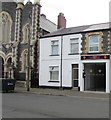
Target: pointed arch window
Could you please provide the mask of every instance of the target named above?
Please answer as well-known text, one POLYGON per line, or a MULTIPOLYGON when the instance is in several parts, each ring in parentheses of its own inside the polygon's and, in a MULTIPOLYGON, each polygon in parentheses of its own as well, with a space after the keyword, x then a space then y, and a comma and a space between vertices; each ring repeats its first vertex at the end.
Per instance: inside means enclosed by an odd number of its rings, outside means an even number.
POLYGON ((4 11, 3 10, 0 14, 0 33, 2 36, 0 38, 0 42, 4 43, 8 43, 11 42, 11 31, 12 23, 12 19, 10 15, 8 15, 10 14, 4 11))
POLYGON ((29 23, 27 23, 23 28, 23 41, 24 43, 28 43, 29 35, 29 23))
POLYGON ((27 50, 24 50, 22 54, 22 72, 25 72, 26 70, 27 64, 28 52, 27 50))

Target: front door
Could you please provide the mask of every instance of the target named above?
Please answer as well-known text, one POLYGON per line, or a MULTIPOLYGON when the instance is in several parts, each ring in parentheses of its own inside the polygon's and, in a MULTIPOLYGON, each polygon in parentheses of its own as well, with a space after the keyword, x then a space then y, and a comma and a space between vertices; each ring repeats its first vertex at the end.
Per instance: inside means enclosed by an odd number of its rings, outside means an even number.
POLYGON ((73 64, 72 67, 72 87, 78 87, 78 64, 73 64))
POLYGON ((84 64, 85 75, 84 80, 85 90, 96 91, 105 91, 106 89, 106 67, 105 63, 88 63, 84 64))

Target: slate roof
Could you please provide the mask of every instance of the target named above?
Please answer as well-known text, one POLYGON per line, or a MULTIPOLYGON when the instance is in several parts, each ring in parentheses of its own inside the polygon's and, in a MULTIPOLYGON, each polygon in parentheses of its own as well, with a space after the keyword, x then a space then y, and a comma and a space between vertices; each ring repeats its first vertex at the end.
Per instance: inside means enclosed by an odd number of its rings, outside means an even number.
POLYGON ((52 22, 46 18, 46 16, 42 14, 40 17, 40 27, 47 31, 52 32, 56 30, 57 30, 57 25, 52 22))
POLYGON ((104 29, 109 29, 110 25, 109 23, 101 23, 99 24, 94 24, 89 27, 90 28, 83 30, 86 31, 99 30, 104 29))
POLYGON ((108 21, 107 23, 103 23, 90 25, 80 26, 76 27, 64 28, 58 29, 58 30, 43 36, 42 37, 42 38, 47 37, 52 37, 56 36, 65 35, 77 33, 87 32, 92 31, 98 30, 102 30, 111 28, 111 22, 110 25, 108 21))

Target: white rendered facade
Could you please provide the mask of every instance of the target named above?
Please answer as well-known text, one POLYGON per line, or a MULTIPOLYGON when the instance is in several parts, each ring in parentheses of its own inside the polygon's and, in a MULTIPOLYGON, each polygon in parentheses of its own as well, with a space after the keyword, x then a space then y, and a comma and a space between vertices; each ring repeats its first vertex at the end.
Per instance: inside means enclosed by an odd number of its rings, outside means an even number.
MULTIPOLYGON (((72 77, 72 65, 78 64, 78 87, 80 87, 80 91, 88 91, 86 90, 85 89, 85 84, 83 76, 84 68, 84 64, 89 64, 89 63, 93 64, 98 63, 96 64, 103 63, 105 64, 105 70, 106 68, 105 75, 106 73, 105 80, 106 83, 105 87, 105 91, 103 92, 110 93, 111 89, 111 73, 110 75, 111 67, 111 56, 110 59, 105 59, 85 60, 81 60, 81 39, 82 35, 80 34, 75 34, 73 35, 67 35, 54 37, 42 38, 40 41, 40 69, 39 74, 39 86, 54 87, 61 87, 66 88, 64 87, 70 88, 74 88, 72 77), (72 39, 73 38, 78 38, 79 40, 79 54, 71 54, 70 51, 70 39, 72 39), (59 77, 58 81, 50 81, 50 67, 58 67, 59 69, 59 77), (57 41, 58 39, 58 55, 51 55, 51 41, 57 41)), ((102 56, 107 55, 105 54, 101 54, 102 56)), ((98 54, 94 55, 92 56, 98 56, 98 54)), ((100 54, 99 55, 100 57, 100 54)))
POLYGON ((111 73, 110 75, 111 69, 111 33, 108 26, 108 23, 104 23, 102 24, 94 25, 71 28, 61 29, 43 37, 40 41, 40 57, 39 86, 55 87, 80 88, 80 91, 87 91, 92 92, 90 91, 97 92, 101 92, 110 93, 111 91, 111 73), (101 28, 97 27, 101 25, 101 28))
POLYGON ((70 87, 70 88, 74 87, 72 81, 72 65, 74 64, 78 65, 78 86, 80 85, 80 81, 79 83, 80 77, 80 62, 81 44, 81 39, 82 35, 80 34, 74 34, 70 35, 66 35, 54 37, 42 38, 40 41, 40 61, 39 82, 39 86, 63 87, 70 87), (50 78, 50 70, 49 70, 52 66, 56 67, 56 65, 59 69, 59 79, 55 81, 51 81, 50 78), (70 40, 73 39, 78 39, 78 53, 74 54, 71 54, 71 50, 70 40), (51 50, 51 42, 53 41, 58 41, 58 55, 52 55, 51 50))

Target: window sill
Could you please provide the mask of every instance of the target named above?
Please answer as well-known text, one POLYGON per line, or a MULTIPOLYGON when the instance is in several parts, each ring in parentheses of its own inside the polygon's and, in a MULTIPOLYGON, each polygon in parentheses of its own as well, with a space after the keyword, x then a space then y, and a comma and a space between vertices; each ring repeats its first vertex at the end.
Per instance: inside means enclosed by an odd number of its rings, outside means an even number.
POLYGON ((59 56, 59 54, 54 54, 56 55, 48 55, 51 56, 59 56))
POLYGON ((49 81, 47 82, 59 83, 59 81, 49 81))
POLYGON ((79 53, 70 53, 67 55, 79 55, 79 53))
POLYGON ((90 51, 87 53, 99 53, 99 51, 90 51))

